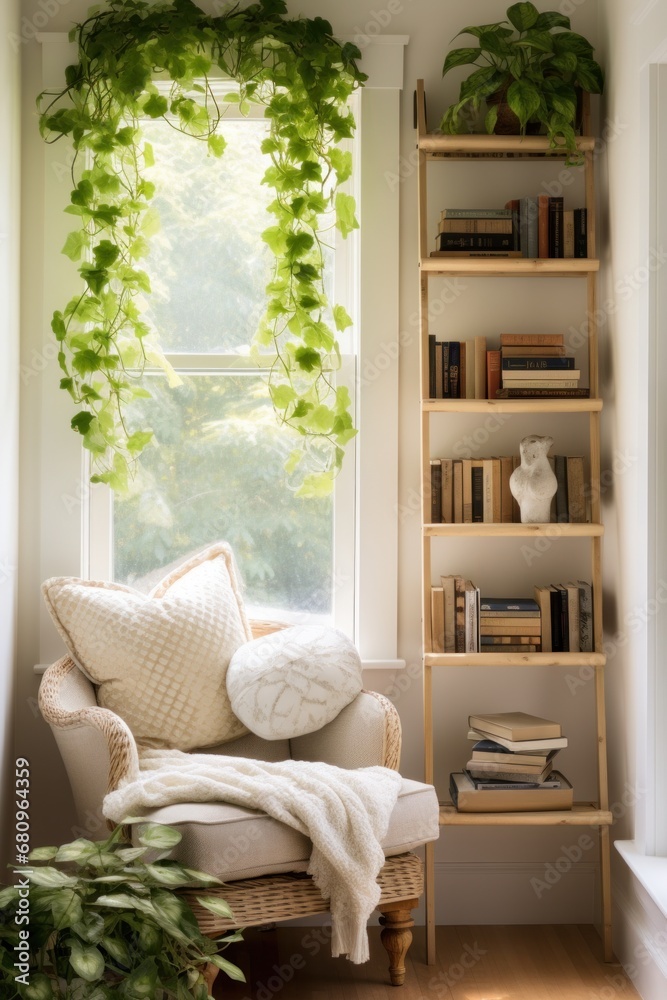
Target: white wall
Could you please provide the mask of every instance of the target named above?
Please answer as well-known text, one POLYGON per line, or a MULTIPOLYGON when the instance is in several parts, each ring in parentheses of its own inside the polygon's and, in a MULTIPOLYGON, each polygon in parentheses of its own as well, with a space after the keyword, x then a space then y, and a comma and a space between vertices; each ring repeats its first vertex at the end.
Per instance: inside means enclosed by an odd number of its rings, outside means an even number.
MULTIPOLYGON (((408 664, 395 699, 404 727, 403 773, 419 778, 423 773, 421 685, 415 675, 421 652, 420 527, 413 500, 419 493, 418 331, 415 320, 418 303, 416 189, 411 95, 417 78, 424 77, 431 128, 456 94, 459 77, 441 81, 441 65, 452 38, 464 25, 498 20, 507 5, 494 0, 445 3, 440 0, 391 0, 392 14, 383 0, 293 0, 291 9, 309 16, 329 17, 337 35, 361 36, 379 33, 409 34, 402 105, 402 167, 400 180, 378 174, 377 184, 401 184, 401 238, 400 326, 405 346, 400 356, 399 551, 399 654, 408 664)), ((538 897, 529 882, 582 834, 550 829, 535 833, 517 829, 445 831, 437 847, 438 917, 440 923, 590 921, 594 916, 595 851, 589 851, 556 886, 538 897)), ((595 794, 592 687, 585 684, 573 694, 563 673, 544 671, 503 673, 451 671, 436 687, 439 777, 443 794, 446 773, 465 762, 465 717, 474 709, 514 707, 563 718, 572 747, 561 759, 581 798, 595 794)), ((25 435, 23 482, 26 522, 22 536, 22 558, 26 573, 22 590, 21 645, 22 725, 42 775, 40 793, 43 826, 47 840, 64 835, 73 821, 67 807, 54 816, 53 803, 67 800, 63 775, 50 736, 29 708, 37 686, 31 670, 38 657, 36 619, 39 577, 39 521, 31 504, 40 458, 34 435, 39 378, 32 378, 26 386, 25 435)), ((536 280, 528 282, 470 279, 451 289, 442 282, 437 293, 454 301, 450 310, 438 321, 454 340, 485 332, 490 337, 505 330, 559 332, 584 319, 583 283, 536 280)), ((545 584, 570 575, 574 562, 586 572, 585 552, 564 541, 529 568, 514 542, 502 541, 489 550, 469 545, 436 550, 439 571, 453 564, 485 588, 511 586, 529 594, 534 579, 545 584)), ((34 94, 39 90, 39 55, 37 43, 25 44, 25 116, 30 128, 25 147, 26 229, 28 244, 25 261, 40 282, 43 179, 32 107, 34 94)), ((501 204, 552 177, 553 172, 502 164, 456 167, 451 175, 461 197, 501 204)), ((614 661, 611 726, 614 755, 614 795, 619 795, 629 766, 621 704, 624 696, 620 654, 614 661)), ((29 361, 46 339, 39 299, 32 291, 25 300, 24 356, 29 361)), ((597 43, 598 0, 564 0, 560 7, 572 10, 575 29, 597 43)), ((487 447, 486 455, 517 446, 524 433, 551 429, 544 421, 527 424, 513 417, 487 447)), ((612 541, 605 551, 612 611, 620 556, 624 573, 631 564, 629 543, 619 554, 613 540, 618 525, 612 521, 612 541)), ((60 1, 62 8, 41 30, 63 30, 85 14, 89 0, 60 1)), ((587 424, 570 420, 557 424, 562 449, 587 449, 587 424)), ((438 427, 443 455, 463 433, 474 433, 479 421, 462 420, 438 427)), ((434 176, 432 218, 448 196, 444 174, 434 176)), ((614 406, 606 423, 605 461, 611 461, 614 406)), ((28 33, 39 3, 35 0, 23 3, 28 33)), ((631 413, 632 386, 624 384, 619 402, 631 413)), ((622 507, 623 524, 631 519, 627 500, 622 507)), ((560 5, 542 0, 536 6, 547 10, 560 5)), ((52 364, 41 377, 57 377, 52 364)), ((643 549, 634 560, 639 568, 643 549)))
MULTIPOLYGON (((19 299, 19 274, 20 220, 19 209, 20 187, 20 47, 10 45, 10 33, 18 34, 19 0, 8 0, 0 8, 0 35, 4 54, 0 62, 0 119, 3 123, 3 141, 0 147, 0 759, 3 763, 0 773, 0 815, 7 818, 10 813, 13 711, 16 647, 18 529, 19 299)), ((0 866, 9 856, 11 830, 9 822, 0 823, 0 866)))

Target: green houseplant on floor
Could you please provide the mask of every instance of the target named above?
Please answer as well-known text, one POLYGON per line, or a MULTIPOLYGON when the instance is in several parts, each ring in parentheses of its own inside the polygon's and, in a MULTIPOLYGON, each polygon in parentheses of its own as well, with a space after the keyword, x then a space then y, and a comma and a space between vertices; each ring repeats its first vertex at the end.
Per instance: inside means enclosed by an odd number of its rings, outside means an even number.
POLYGON ((579 92, 601 93, 603 88, 603 71, 593 57, 593 47, 584 37, 570 30, 570 18, 556 11, 539 12, 531 2, 515 3, 507 9, 507 20, 478 26, 468 26, 458 33, 474 35, 478 46, 453 49, 448 53, 443 66, 443 77, 457 66, 472 65, 477 68, 461 83, 459 100, 447 109, 441 123, 441 130, 449 135, 474 130, 480 113, 486 105, 485 132, 524 133, 533 125, 535 131, 543 128, 552 146, 566 149, 570 159, 577 159, 576 138, 579 92))
MULTIPOLYGON (((62 846, 38 848, 30 854, 28 864, 19 867, 18 883, 0 891, 0 976, 2 1000, 110 1000, 115 997, 173 1000, 206 1000, 210 996, 203 973, 210 962, 234 979, 244 981, 243 972, 216 952, 241 936, 232 932, 216 942, 202 935, 187 900, 173 890, 194 886, 200 890, 220 883, 206 874, 185 868, 165 857, 182 838, 176 829, 156 824, 146 824, 139 838, 141 846, 133 847, 121 842, 122 827, 117 827, 104 843, 80 839, 62 846)), ((198 896, 199 903, 216 913, 232 916, 222 898, 198 896)))

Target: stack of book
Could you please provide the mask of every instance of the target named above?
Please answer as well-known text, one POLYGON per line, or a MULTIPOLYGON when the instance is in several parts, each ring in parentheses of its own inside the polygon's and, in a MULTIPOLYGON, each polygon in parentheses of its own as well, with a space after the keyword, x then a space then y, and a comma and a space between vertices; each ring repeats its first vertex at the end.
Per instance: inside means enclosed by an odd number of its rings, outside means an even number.
POLYGON ((513 222, 511 209, 507 208, 480 209, 476 208, 449 208, 442 211, 436 242, 436 251, 431 255, 449 257, 518 257, 522 256, 513 222))
POLYGON ((541 647, 543 652, 592 652, 594 643, 593 616, 593 596, 591 584, 582 580, 563 584, 535 587, 535 598, 540 609, 541 633, 541 647))
POLYGON ((529 653, 541 651, 541 625, 540 606, 535 600, 523 598, 492 598, 482 597, 480 603, 480 651, 485 652, 512 652, 529 653))
MULTIPOLYGON (((520 456, 515 455, 480 459, 459 459, 435 458, 430 460, 431 510, 431 523, 520 523, 519 508, 511 493, 509 483, 512 472, 520 463, 520 456)), ((590 514, 585 479, 583 456, 567 456, 557 455, 549 458, 559 486, 552 502, 551 522, 583 523, 590 521, 590 514)))
POLYGON ((500 381, 495 395, 505 398, 569 396, 584 397, 589 394, 588 389, 580 387, 581 371, 575 367, 574 356, 566 356, 563 334, 541 335, 523 335, 505 334, 500 337, 501 347, 497 361, 500 381))
POLYGON ((447 653, 480 652, 480 591, 472 582, 458 576, 442 576, 440 587, 431 587, 431 650, 435 653, 447 653))
POLYGON ((553 761, 559 750, 568 745, 559 723, 521 712, 473 715, 469 716, 469 738, 474 741, 471 757, 464 770, 450 774, 450 789, 453 803, 459 811, 485 812, 530 811, 573 808, 573 790, 571 784, 560 772, 553 770, 553 761))

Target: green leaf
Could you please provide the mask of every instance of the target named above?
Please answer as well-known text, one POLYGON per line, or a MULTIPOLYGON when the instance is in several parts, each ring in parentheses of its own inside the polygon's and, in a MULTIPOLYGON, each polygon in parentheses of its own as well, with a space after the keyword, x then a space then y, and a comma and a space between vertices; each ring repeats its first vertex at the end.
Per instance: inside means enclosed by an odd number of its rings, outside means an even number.
POLYGON ((335 326, 338 331, 341 332, 353 325, 353 321, 342 305, 335 305, 333 308, 333 314, 335 326))
POLYGON ((314 245, 314 238, 309 234, 302 231, 297 233, 290 233, 286 238, 286 248, 285 253, 288 260, 292 262, 307 255, 314 245))
POLYGON ((83 916, 83 910, 81 901, 75 890, 70 888, 62 888, 51 898, 51 909, 55 927, 59 929, 70 927, 82 920, 83 916))
MULTIPOLYGON (((167 99, 157 94, 152 94, 143 107, 143 112, 150 118, 156 119, 165 115, 169 109, 168 103, 167 99)), ((144 147, 144 156, 146 152, 144 147)))
POLYGON ((147 824, 140 829, 138 838, 140 843, 145 846, 159 849, 160 850, 169 850, 176 846, 181 841, 182 836, 176 829, 160 824, 147 824))
POLYGON ((148 142, 144 142, 142 149, 143 156, 144 160, 144 164, 146 167, 150 167, 154 166, 155 161, 154 156, 154 152, 152 144, 148 142))
POLYGON ((81 257, 82 251, 88 247, 90 243, 90 237, 86 230, 76 230, 68 234, 67 238, 61 252, 73 261, 78 261, 81 257))
POLYGON ((21 993, 20 996, 26 1000, 54 1000, 54 995, 52 981, 47 975, 41 972, 31 972, 29 983, 21 993))
POLYGON ((336 225, 345 238, 350 232, 359 227, 355 214, 356 205, 355 200, 352 196, 342 192, 337 192, 335 202, 336 225))
POLYGON ((329 496, 333 491, 334 482, 332 471, 318 473, 310 473, 305 476, 302 484, 296 491, 294 495, 314 499, 329 496))
MULTIPOLYGON (((127 448, 130 453, 137 454, 144 450, 144 449, 150 442, 154 436, 152 431, 135 431, 127 440, 127 448)), ((134 849, 138 850, 143 854, 143 849, 134 849)))
POLYGON ((224 137, 220 134, 213 134, 208 136, 207 143, 208 149, 211 154, 217 157, 222 156, 226 147, 227 143, 224 137))
POLYGON ((480 48, 465 47, 452 50, 448 53, 443 64, 442 75, 444 76, 452 69, 459 66, 474 63, 481 54, 480 48))
POLYGON ((507 16, 512 25, 519 31, 523 32, 531 28, 537 21, 539 17, 539 13, 535 6, 529 2, 520 2, 509 7, 507 11, 507 16))
POLYGON ((551 53, 554 47, 552 36, 546 32, 528 31, 523 38, 515 43, 518 47, 530 48, 540 52, 551 53))
POLYGON ((574 32, 569 31, 565 31, 553 35, 554 46, 554 50, 559 53, 569 51, 585 58, 591 58, 593 51, 593 47, 584 37, 574 32))
POLYGON ((57 851, 56 860, 60 862, 79 861, 87 858, 99 848, 89 840, 81 838, 73 842, 61 846, 57 851))
POLYGON ((86 180, 81 180, 77 185, 76 189, 71 193, 71 201, 73 205, 84 207, 88 205, 92 200, 94 196, 94 190, 90 181, 86 180))
POLYGON ((94 415, 87 411, 79 411, 71 420, 71 425, 72 429, 78 431, 80 434, 85 435, 89 432, 91 424, 94 419, 94 415))
POLYGON ((512 82, 507 92, 507 101, 510 107, 518 117, 523 129, 531 117, 539 110, 541 101, 540 93, 534 84, 524 78, 512 82))
POLYGON ((229 906, 225 901, 219 897, 197 897, 197 902, 213 913, 224 918, 233 919, 233 914, 229 906))
POLYGON ((533 27, 537 30, 549 30, 555 27, 559 27, 570 28, 570 20, 567 16, 555 11, 549 11, 540 13, 533 27))
POLYGON ((102 361, 100 355, 91 349, 86 349, 75 353, 72 358, 72 365, 80 374, 84 374, 97 371, 102 367, 102 361))
POLYGON ((353 165, 351 152, 342 150, 337 147, 333 147, 329 152, 329 157, 331 164, 336 172, 338 183, 344 183, 352 174, 353 165))
POLYGON ((276 386, 270 385, 269 390, 274 407, 279 410, 285 410, 296 398, 296 391, 289 385, 280 385, 276 386))
POLYGON ((65 338, 67 333, 62 312, 56 311, 53 315, 51 323, 51 328, 57 340, 62 342, 65 338))
POLYGON ((117 937, 114 938, 106 935, 101 938, 99 943, 115 962, 127 968, 132 967, 132 959, 127 944, 122 940, 117 937))
POLYGON ((4 909, 10 905, 16 900, 18 899, 18 887, 14 885, 3 888, 0 892, 0 910, 4 909))
POLYGON ((139 1000, 145 999, 152 1000, 157 994, 158 971, 154 957, 148 957, 127 977, 123 985, 126 996, 139 1000))
POLYGON ((602 93, 604 86, 604 76, 601 68, 594 60, 579 58, 574 82, 584 90, 593 93, 602 93))
POLYGON ((168 865, 160 863, 154 864, 145 864, 145 871, 156 881, 164 885, 176 888, 186 885, 191 881, 186 872, 181 866, 174 863, 168 865))
POLYGON ((209 956, 209 961, 223 971, 230 979, 242 982, 246 982, 245 976, 241 969, 218 954, 209 956))
POLYGON ((310 348, 304 347, 298 348, 295 352, 295 360, 300 368, 306 371, 310 372, 317 368, 321 368, 321 360, 319 352, 310 348))
POLYGON ((488 134, 493 134, 498 115, 499 108, 498 104, 492 104, 489 108, 485 117, 485 129, 488 134))
POLYGON ((76 886, 77 882, 76 878, 71 877, 57 869, 46 866, 35 869, 25 869, 25 875, 30 881, 36 885, 48 888, 60 888, 76 886))
POLYGON ((60 848, 51 846, 46 846, 44 847, 36 848, 31 851, 28 856, 30 861, 38 861, 49 860, 54 859, 60 848))
POLYGON ((82 944, 77 938, 70 938, 68 942, 70 949, 70 963, 75 972, 82 978, 88 982, 93 982, 101 978, 104 974, 105 964, 102 954, 97 947, 91 944, 82 944))

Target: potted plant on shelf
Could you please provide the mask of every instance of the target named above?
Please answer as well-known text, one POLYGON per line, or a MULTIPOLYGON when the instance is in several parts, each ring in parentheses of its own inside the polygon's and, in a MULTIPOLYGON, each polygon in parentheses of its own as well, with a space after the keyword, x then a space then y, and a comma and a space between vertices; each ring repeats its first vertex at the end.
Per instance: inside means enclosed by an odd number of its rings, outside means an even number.
POLYGON ((506 12, 507 20, 485 25, 465 27, 459 34, 469 34, 477 37, 478 47, 457 48, 448 53, 443 66, 443 76, 456 67, 473 64, 477 68, 462 82, 458 101, 447 109, 440 125, 442 132, 453 134, 474 130, 483 105, 487 106, 484 124, 487 133, 518 134, 544 129, 552 147, 566 150, 569 158, 576 158, 576 131, 581 92, 601 93, 603 88, 603 71, 593 57, 593 47, 584 37, 570 30, 570 18, 556 11, 539 12, 531 2, 522 2, 511 5, 506 12))
MULTIPOLYGON (((177 831, 164 825, 146 824, 139 835, 140 847, 121 843, 122 827, 117 827, 104 843, 80 839, 60 847, 42 847, 31 852, 28 863, 21 869, 19 883, 0 890, 0 976, 8 991, 1 994, 9 1000, 110 1000, 114 997, 186 1000, 206 1000, 209 996, 209 964, 223 970, 230 978, 245 981, 242 971, 216 952, 241 936, 233 932, 216 941, 202 935, 186 898, 178 890, 194 886, 201 888, 220 884, 218 880, 165 858, 182 837, 177 831)), ((227 904, 219 897, 198 896, 198 903, 220 915, 232 916, 227 904)))

